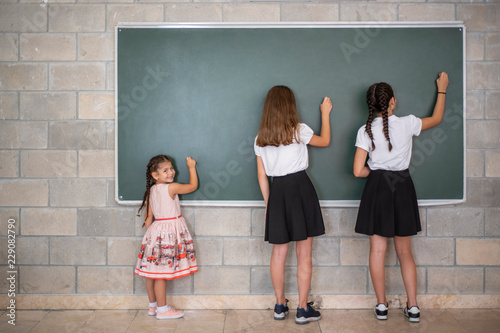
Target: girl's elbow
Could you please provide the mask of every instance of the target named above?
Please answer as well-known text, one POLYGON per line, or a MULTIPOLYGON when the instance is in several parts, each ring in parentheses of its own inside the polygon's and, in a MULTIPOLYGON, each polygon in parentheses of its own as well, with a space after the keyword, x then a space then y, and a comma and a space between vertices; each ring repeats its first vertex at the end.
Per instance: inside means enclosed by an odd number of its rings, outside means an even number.
POLYGON ((437 126, 441 123, 441 120, 435 120, 433 121, 428 123, 425 127, 423 125, 422 129, 425 130, 433 128, 437 126))
POLYGON ((363 169, 355 168, 354 167, 353 172, 354 176, 358 178, 360 178, 365 177, 363 171, 363 169))
POLYGON ((191 193, 197 190, 198 188, 198 183, 194 183, 189 185, 191 186, 188 188, 189 192, 187 193, 191 193))
POLYGON ((443 118, 444 115, 439 115, 441 116, 433 117, 433 127, 438 125, 442 122, 443 118))
POLYGON ((321 141, 320 142, 318 146, 318 147, 323 148, 325 148, 329 146, 330 144, 330 138, 326 138, 328 139, 324 139, 321 141))
POLYGON ((257 174, 257 178, 260 180, 266 180, 267 178, 267 174, 263 171, 258 170, 257 174))

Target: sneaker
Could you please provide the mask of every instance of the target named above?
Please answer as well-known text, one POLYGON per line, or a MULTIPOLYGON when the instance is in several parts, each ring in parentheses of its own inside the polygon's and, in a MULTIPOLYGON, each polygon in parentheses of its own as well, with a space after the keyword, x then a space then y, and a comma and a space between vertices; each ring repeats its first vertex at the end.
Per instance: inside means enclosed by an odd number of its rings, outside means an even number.
POLYGON ((286 316, 289 312, 288 303, 288 299, 286 299, 286 301, 285 305, 281 304, 280 305, 276 304, 274 310, 274 319, 277 320, 284 320, 286 316))
POLYGON ((165 319, 173 319, 180 318, 184 316, 184 312, 179 310, 175 310, 175 309, 169 306, 167 306, 167 310, 168 309, 166 312, 158 313, 156 315, 156 319, 162 320, 165 319))
POLYGON ((313 308, 312 309, 313 302, 311 302, 307 304, 307 310, 306 310, 302 308, 297 308, 297 312, 295 320, 296 324, 306 324, 312 321, 317 321, 321 319, 321 313, 313 308))
POLYGON ((149 307, 148 315, 152 316, 156 315, 157 311, 157 307, 149 307))
POLYGON ((377 319, 380 320, 387 320, 388 316, 388 305, 386 305, 382 303, 380 303, 374 308, 374 312, 377 319))
POLYGON ((408 318, 410 322, 418 323, 420 320, 420 310, 418 306, 414 306, 410 308, 408 308, 408 304, 404 309, 404 313, 407 318, 408 318))

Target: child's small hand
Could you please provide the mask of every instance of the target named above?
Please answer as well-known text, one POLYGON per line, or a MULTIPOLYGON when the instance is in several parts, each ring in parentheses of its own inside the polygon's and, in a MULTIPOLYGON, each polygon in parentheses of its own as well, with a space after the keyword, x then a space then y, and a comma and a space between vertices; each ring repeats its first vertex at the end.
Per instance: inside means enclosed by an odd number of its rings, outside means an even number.
POLYGON ((322 113, 327 113, 329 114, 333 107, 331 99, 329 97, 325 97, 322 104, 321 104, 320 108, 322 113))
POLYGON ((446 92, 446 89, 448 85, 449 81, 447 73, 443 72, 442 71, 439 75, 438 79, 436 80, 438 91, 439 92, 446 92))
POLYGON ((187 157, 186 159, 186 163, 188 167, 188 168, 195 167, 196 165, 196 161, 190 157, 187 157))

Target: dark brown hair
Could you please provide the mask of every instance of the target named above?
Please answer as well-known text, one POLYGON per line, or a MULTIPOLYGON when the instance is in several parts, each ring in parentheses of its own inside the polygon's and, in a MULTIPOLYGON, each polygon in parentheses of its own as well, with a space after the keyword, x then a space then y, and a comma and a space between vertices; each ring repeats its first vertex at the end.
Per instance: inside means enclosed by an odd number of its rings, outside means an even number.
POLYGON ((142 204, 138 211, 138 217, 140 212, 145 206, 145 216, 144 221, 148 218, 149 205, 150 191, 151 187, 156 183, 155 179, 152 177, 152 173, 157 171, 160 163, 167 162, 173 163, 169 156, 163 155, 157 155, 150 160, 147 166, 146 177, 146 190, 143 199, 142 204))
POLYGON ((369 110, 369 114, 368 119, 366 123, 366 131, 372 143, 372 150, 376 149, 373 140, 373 136, 372 132, 371 127, 372 122, 375 117, 375 113, 381 113, 383 121, 383 132, 385 137, 388 142, 390 152, 392 149, 392 145, 390 141, 388 123, 388 112, 389 102, 394 95, 393 91, 390 85, 386 83, 382 82, 371 85, 368 90, 366 99, 368 106, 369 110))
POLYGON ((261 147, 268 146, 290 145, 294 140, 298 141, 298 128, 299 124, 295 97, 291 89, 285 86, 275 86, 269 90, 265 100, 256 144, 261 147))

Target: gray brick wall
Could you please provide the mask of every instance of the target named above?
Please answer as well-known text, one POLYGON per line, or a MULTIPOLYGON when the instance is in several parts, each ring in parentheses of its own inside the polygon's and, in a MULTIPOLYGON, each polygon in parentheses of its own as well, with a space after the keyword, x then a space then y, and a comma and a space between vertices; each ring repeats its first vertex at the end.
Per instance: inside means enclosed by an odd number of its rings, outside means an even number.
MULTIPOLYGON (((18 293, 22 294, 69 295, 145 295, 144 279, 133 275, 137 251, 144 231, 141 218, 135 216, 137 207, 118 206, 114 200, 114 27, 119 22, 209 22, 286 21, 315 22, 362 21, 464 21, 467 28, 467 138, 466 149, 468 201, 464 205, 421 208, 423 231, 413 242, 420 294, 500 294, 500 3, 491 1, 416 0, 255 2, 220 0, 115 0, 69 1, 49 0, 45 6, 38 1, 11 0, 0 2, 0 254, 0 293, 6 291, 7 219, 14 218, 17 222, 18 293)), ((180 295, 256 295, 273 293, 268 268, 271 246, 263 241, 264 227, 264 210, 260 208, 219 208, 187 207, 182 210, 195 240, 200 270, 196 275, 168 283, 168 293, 180 295)), ((324 208, 326 235, 315 240, 313 252, 314 266, 311 292, 318 295, 337 294, 368 295, 373 294, 368 268, 368 239, 354 233, 356 208, 324 208)), ((387 291, 392 294, 405 294, 394 246, 389 244, 387 256, 387 291)), ((296 271, 295 247, 291 243, 287 263, 286 292, 296 293, 295 275, 296 271)))

